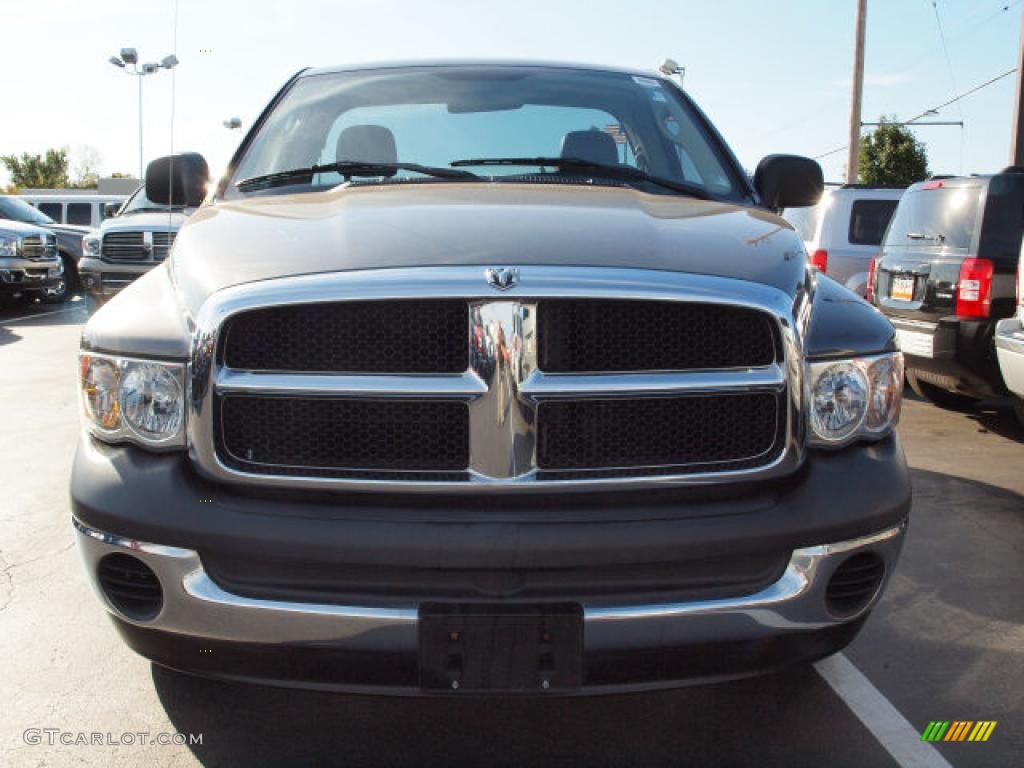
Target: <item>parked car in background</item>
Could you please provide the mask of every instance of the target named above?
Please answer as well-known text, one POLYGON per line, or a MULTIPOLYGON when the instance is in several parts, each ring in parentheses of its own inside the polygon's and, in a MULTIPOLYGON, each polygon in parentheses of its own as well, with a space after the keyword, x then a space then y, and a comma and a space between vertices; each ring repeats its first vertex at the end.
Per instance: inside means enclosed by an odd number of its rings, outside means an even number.
POLYGON ((833 189, 826 189, 818 205, 808 208, 788 208, 782 214, 800 233, 814 267, 861 296, 865 296, 871 261, 876 256, 887 226, 904 189, 850 184, 833 189))
POLYGON ((169 253, 178 230, 192 209, 152 204, 147 197, 144 186, 140 186, 123 205, 114 217, 106 219, 98 230, 85 237, 83 243, 85 254, 79 268, 81 283, 87 296, 101 303, 164 260, 169 253))
MULTIPOLYGON (((896 567, 911 501, 909 475, 896 430, 904 375, 892 325, 856 295, 810 270, 798 235, 773 210, 817 203, 823 187, 820 165, 807 158, 773 154, 760 161, 751 184, 719 134, 678 84, 655 73, 566 65, 466 62, 303 71, 285 86, 238 151, 212 198, 183 225, 172 256, 98 311, 83 329, 79 371, 85 421, 71 480, 73 523, 89 578, 127 644, 160 664, 201 674, 290 685, 423 694, 618 692, 754 673, 829 655, 855 637, 896 567)), ((146 178, 151 200, 206 198, 208 164, 195 154, 151 162, 146 178)))
POLYGON ((0 220, 0 299, 15 297, 30 299, 37 297, 48 303, 58 303, 64 301, 67 295, 63 262, 59 255, 56 235, 42 227, 13 220, 0 220))
POLYGON ((996 349, 1002 375, 1005 383, 1011 394, 1015 414, 1020 424, 1024 427, 1024 261, 1018 267, 1016 297, 1017 295, 1017 309, 1014 317, 1000 321, 997 325, 996 334, 996 349))
POLYGON ((90 193, 88 194, 22 194, 18 197, 44 213, 58 224, 68 224, 92 227, 99 227, 108 216, 112 205, 115 209, 124 203, 129 195, 102 195, 90 193))
POLYGON ((994 339, 997 322, 1014 315, 1016 290, 1015 286, 1024 232, 1024 169, 1010 168, 993 175, 934 179, 912 185, 901 199, 872 272, 871 299, 894 323, 906 359, 907 381, 916 394, 944 408, 968 407, 977 399, 1008 393, 998 363, 994 339))
POLYGON ((44 213, 17 196, 7 195, 0 195, 0 219, 7 219, 35 225, 43 228, 55 234, 58 253, 63 262, 63 273, 62 284, 58 289, 64 293, 63 297, 53 297, 52 301, 60 300, 79 290, 78 266, 83 254, 83 237, 93 231, 90 227, 58 223, 44 213))

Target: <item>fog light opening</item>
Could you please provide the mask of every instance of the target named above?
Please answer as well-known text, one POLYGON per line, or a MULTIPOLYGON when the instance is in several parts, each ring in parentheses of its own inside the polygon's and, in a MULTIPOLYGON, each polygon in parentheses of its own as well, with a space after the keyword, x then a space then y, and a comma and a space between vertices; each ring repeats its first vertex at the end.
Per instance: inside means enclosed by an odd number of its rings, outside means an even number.
POLYGON ((878 554, 870 552, 856 554, 848 558, 836 568, 829 581, 826 590, 826 608, 833 617, 840 619, 851 618, 862 612, 879 591, 885 571, 884 562, 878 554))
POLYGON ((159 580, 150 567, 136 557, 120 553, 103 556, 98 565, 98 580, 104 594, 112 606, 127 618, 137 621, 147 621, 156 617, 162 608, 163 594, 159 580))

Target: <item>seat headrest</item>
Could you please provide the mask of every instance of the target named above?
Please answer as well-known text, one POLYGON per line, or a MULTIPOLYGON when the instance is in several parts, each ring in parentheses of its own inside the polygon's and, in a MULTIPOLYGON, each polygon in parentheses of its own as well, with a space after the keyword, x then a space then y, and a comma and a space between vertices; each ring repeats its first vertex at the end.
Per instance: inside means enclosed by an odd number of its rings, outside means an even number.
POLYGON ((398 161, 395 139, 392 131, 383 126, 366 124, 350 126, 342 131, 338 138, 336 146, 336 161, 353 161, 375 163, 394 163, 398 161))
POLYGON ((596 163, 614 165, 619 163, 617 146, 613 138, 607 133, 598 130, 571 131, 563 137, 561 149, 561 156, 567 158, 575 158, 596 163))

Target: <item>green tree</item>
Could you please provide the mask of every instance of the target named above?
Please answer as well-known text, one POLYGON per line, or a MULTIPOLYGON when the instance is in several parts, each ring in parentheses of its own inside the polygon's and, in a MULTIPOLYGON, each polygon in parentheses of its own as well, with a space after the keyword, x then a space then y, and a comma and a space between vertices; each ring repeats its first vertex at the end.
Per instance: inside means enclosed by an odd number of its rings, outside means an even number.
POLYGON ((66 147, 57 149, 48 149, 44 155, 22 153, 20 157, 13 155, 0 156, 0 160, 5 166, 10 176, 11 185, 18 188, 61 188, 69 186, 68 169, 68 156, 66 147))
POLYGON ((908 129, 883 116, 878 127, 872 132, 861 138, 859 161, 859 181, 864 184, 905 186, 924 179, 929 175, 925 145, 908 129))

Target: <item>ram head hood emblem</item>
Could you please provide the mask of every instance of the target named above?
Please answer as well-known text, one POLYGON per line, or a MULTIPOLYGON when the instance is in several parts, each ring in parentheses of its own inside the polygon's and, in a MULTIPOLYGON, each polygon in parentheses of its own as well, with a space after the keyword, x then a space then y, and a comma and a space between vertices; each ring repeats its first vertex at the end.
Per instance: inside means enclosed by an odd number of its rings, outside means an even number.
POLYGON ((489 285, 495 289, 504 291, 515 287, 519 282, 519 269, 514 267, 507 267, 505 268, 487 268, 485 271, 485 276, 489 285))

